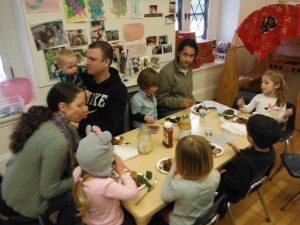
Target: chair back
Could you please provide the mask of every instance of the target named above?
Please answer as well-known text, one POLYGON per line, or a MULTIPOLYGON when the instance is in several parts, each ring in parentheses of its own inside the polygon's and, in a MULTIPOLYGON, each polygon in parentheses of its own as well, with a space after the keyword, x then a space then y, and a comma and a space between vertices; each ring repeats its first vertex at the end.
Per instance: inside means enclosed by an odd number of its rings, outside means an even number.
POLYGON ((283 164, 287 170, 290 175, 291 176, 296 178, 300 178, 300 154, 292 153, 284 153, 280 155, 282 156, 281 157, 283 164))
POLYGON ((286 108, 288 109, 292 108, 293 110, 293 114, 290 116, 289 117, 286 123, 285 128, 282 132, 280 136, 280 141, 284 141, 291 137, 293 134, 295 126, 296 111, 296 107, 292 103, 286 102, 286 108))
POLYGON ((201 214, 195 222, 194 225, 213 225, 217 224, 218 221, 220 216, 219 211, 223 202, 225 201, 225 196, 219 196, 221 197, 217 199, 210 208, 208 208, 205 212, 201 214))

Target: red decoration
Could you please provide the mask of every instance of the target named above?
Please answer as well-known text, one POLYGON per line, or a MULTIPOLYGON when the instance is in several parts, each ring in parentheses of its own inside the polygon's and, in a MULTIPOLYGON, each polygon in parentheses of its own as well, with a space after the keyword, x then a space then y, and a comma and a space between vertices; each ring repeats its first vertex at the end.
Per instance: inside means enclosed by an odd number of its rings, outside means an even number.
POLYGON ((257 60, 259 60, 272 51, 280 44, 280 41, 293 36, 296 34, 296 6, 288 4, 275 4, 267 6, 255 11, 248 16, 239 26, 236 31, 248 50, 252 55, 256 50, 257 54, 257 60))

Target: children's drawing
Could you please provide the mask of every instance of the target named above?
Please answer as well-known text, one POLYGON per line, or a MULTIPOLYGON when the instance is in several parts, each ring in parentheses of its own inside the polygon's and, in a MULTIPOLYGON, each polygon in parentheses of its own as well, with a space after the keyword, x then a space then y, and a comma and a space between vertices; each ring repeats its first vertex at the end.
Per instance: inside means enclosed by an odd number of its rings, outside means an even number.
POLYGON ((122 18, 127 17, 128 6, 127 5, 127 0, 111 0, 111 12, 113 17, 116 18, 122 18))
POLYGON ((132 5, 131 9, 132 7, 131 12, 131 17, 134 18, 141 18, 143 17, 142 10, 142 0, 132 0, 131 5, 132 5))
POLYGON ((57 0, 23 0, 24 5, 25 9, 25 12, 43 12, 56 11, 60 11, 59 5, 59 1, 57 0))
POLYGON ((106 30, 106 37, 107 41, 115 41, 119 40, 119 31, 117 30, 106 30))
POLYGON ((60 47, 58 48, 44 49, 44 55, 48 72, 49 78, 51 80, 56 79, 58 75, 58 69, 56 65, 56 55, 59 50, 66 48, 64 47, 60 47))
POLYGON ((103 8, 104 4, 103 6, 103 1, 101 0, 88 0, 89 11, 90 13, 91 21, 95 21, 101 19, 105 19, 104 12, 105 14, 105 12, 103 8))
POLYGON ((132 57, 134 58, 130 58, 129 63, 130 68, 131 70, 131 74, 133 75, 137 75, 139 74, 141 70, 141 66, 140 57, 132 57))
POLYGON ((65 17, 67 22, 79 22, 86 21, 88 20, 86 3, 85 2, 84 0, 64 0, 64 9, 65 17))
POLYGON ((151 68, 152 68, 158 72, 160 69, 160 58, 155 56, 152 56, 150 59, 151 64, 151 68))

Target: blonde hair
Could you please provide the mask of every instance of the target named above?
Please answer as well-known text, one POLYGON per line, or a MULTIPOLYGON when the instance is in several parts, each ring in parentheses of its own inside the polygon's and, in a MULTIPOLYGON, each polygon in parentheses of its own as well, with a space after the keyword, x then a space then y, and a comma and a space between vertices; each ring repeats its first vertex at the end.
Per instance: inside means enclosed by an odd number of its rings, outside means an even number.
POLYGON ((56 64, 59 65, 63 64, 64 63, 63 58, 64 57, 73 57, 77 58, 76 54, 71 50, 69 49, 61 49, 56 55, 56 64))
POLYGON ((86 196, 83 190, 83 183, 86 179, 87 180, 93 179, 93 176, 84 171, 82 171, 82 176, 81 174, 82 179, 81 181, 77 181, 74 186, 73 189, 73 194, 74 200, 77 206, 78 216, 80 216, 84 219, 85 215, 87 209, 89 205, 90 199, 87 197, 86 196))
POLYGON ((266 76, 270 78, 270 79, 274 84, 274 86, 280 86, 275 90, 275 94, 277 98, 276 105, 279 107, 283 107, 286 102, 287 90, 287 85, 282 74, 269 70, 265 72, 263 76, 266 76))
POLYGON ((185 179, 197 180, 202 178, 206 176, 213 168, 213 160, 210 146, 208 142, 204 137, 193 135, 189 135, 179 140, 179 141, 176 147, 175 153, 175 157, 177 169, 177 172, 185 179))

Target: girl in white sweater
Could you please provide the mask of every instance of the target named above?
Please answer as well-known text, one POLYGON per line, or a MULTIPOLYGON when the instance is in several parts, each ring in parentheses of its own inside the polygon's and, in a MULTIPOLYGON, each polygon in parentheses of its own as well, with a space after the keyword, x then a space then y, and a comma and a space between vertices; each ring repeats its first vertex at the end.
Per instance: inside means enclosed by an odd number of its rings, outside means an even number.
POLYGON ((238 99, 237 104, 240 110, 246 112, 252 112, 255 108, 255 113, 264 115, 269 116, 281 123, 287 120, 287 118, 293 114, 293 109, 286 109, 286 104, 287 86, 282 74, 271 71, 266 71, 262 78, 261 85, 262 93, 255 96, 248 105, 246 105, 243 98, 238 99))

